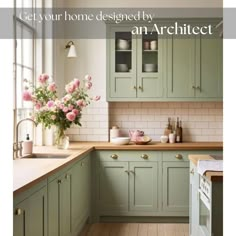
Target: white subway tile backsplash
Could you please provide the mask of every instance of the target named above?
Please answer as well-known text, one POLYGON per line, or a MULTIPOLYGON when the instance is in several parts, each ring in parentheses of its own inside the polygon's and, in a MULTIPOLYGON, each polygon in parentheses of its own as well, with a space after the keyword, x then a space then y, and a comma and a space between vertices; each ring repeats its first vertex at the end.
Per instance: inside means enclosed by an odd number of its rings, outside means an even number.
POLYGON ((182 120, 183 132, 183 141, 223 141, 223 108, 222 102, 173 102, 175 103, 167 102, 146 102, 141 103, 135 102, 133 103, 120 103, 109 103, 109 126, 116 124, 119 125, 124 134, 128 136, 128 130, 141 129, 154 140, 160 140, 160 136, 163 135, 166 126, 168 122, 168 117, 171 117, 174 121, 178 117, 182 120), (120 110, 116 111, 121 106, 129 109, 123 112, 121 116, 120 110))

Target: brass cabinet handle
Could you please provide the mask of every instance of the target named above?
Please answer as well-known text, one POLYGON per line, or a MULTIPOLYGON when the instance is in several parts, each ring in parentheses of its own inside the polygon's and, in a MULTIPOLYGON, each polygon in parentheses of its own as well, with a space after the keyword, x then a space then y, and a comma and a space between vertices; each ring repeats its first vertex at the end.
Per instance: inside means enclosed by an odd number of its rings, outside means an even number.
POLYGON ((196 85, 195 87, 193 84, 192 89, 196 89, 196 85))
POLYGON ((15 215, 21 215, 22 213, 22 209, 18 208, 17 208, 15 212, 15 215))
POLYGON ((150 157, 146 154, 142 154, 141 157, 142 158, 146 160, 150 157))
POLYGON ((136 90, 138 88, 135 86, 133 86, 133 89, 136 90))
POLYGON ((135 172, 134 171, 130 171, 130 173, 135 174, 135 172))
POLYGON ((193 168, 190 172, 190 174, 194 175, 194 170, 193 168))
POLYGON ((69 179, 69 174, 66 174, 65 177, 65 179, 69 179))
POLYGON ((123 171, 128 174, 129 174, 129 171, 127 170, 123 171))
POLYGON ((118 155, 116 154, 112 154, 110 157, 114 159, 118 159, 118 155))
POLYGON ((139 86, 139 89, 142 91, 143 90, 142 86, 139 86))
POLYGON ((176 159, 181 160, 183 159, 183 156, 181 154, 177 154, 175 157, 176 159))
POLYGON ((60 180, 58 180, 58 184, 61 184, 63 182, 60 180))

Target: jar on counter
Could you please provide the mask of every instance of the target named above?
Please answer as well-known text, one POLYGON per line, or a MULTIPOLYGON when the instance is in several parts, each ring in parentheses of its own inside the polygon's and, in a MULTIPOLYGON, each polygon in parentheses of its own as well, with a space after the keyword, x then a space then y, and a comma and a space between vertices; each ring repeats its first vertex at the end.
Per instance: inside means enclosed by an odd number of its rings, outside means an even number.
POLYGON ((113 138, 121 136, 120 135, 120 130, 118 126, 112 126, 112 128, 110 130, 110 139, 113 138))

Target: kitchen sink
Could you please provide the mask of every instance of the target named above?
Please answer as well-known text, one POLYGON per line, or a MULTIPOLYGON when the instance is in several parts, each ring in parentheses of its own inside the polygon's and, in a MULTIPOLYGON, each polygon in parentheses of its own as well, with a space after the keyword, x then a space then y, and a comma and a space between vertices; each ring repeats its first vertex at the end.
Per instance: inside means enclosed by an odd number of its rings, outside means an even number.
POLYGON ((52 154, 38 153, 34 153, 32 154, 24 157, 26 158, 30 158, 34 159, 32 158, 39 159, 60 159, 67 158, 71 155, 67 154, 52 154))

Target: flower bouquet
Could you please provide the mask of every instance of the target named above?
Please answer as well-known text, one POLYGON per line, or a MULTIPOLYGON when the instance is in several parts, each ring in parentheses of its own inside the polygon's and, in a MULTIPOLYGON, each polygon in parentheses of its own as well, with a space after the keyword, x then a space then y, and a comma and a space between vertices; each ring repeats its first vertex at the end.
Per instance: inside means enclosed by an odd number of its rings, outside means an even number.
POLYGON ((59 99, 57 95, 57 87, 54 81, 50 81, 48 74, 41 74, 38 79, 38 85, 39 86, 35 87, 29 84, 27 80, 23 81, 27 84, 23 93, 23 100, 33 102, 35 110, 34 116, 34 120, 38 123, 42 123, 45 128, 50 128, 55 125, 56 129, 56 143, 59 148, 67 148, 69 144, 69 141, 65 134, 66 129, 71 127, 72 123, 81 126, 80 120, 82 115, 82 110, 92 102, 90 101, 98 101, 101 96, 89 97, 88 92, 92 86, 92 79, 90 75, 86 75, 82 81, 76 78, 69 83, 65 87, 66 92, 63 97, 59 99))

